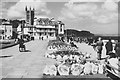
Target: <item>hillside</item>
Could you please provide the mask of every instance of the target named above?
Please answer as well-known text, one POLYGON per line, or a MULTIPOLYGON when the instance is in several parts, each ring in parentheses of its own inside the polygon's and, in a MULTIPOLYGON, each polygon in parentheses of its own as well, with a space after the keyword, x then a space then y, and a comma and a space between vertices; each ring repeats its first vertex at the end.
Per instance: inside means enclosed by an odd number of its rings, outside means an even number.
POLYGON ((82 37, 90 37, 94 36, 94 34, 89 32, 90 31, 80 31, 72 29, 67 29, 66 31, 65 29, 65 34, 67 34, 69 36, 82 37))

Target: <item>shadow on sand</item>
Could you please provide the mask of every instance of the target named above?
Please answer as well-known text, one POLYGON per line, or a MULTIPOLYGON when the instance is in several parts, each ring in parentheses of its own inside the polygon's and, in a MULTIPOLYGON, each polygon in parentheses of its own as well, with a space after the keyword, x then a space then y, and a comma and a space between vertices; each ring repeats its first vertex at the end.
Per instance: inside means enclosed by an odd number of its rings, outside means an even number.
POLYGON ((23 52, 32 52, 30 50, 26 50, 23 52))
POLYGON ((4 56, 0 56, 0 58, 6 58, 14 56, 12 55, 2 55, 4 56))
POLYGON ((26 50, 24 51, 19 51, 22 52, 32 52, 30 50, 26 50))

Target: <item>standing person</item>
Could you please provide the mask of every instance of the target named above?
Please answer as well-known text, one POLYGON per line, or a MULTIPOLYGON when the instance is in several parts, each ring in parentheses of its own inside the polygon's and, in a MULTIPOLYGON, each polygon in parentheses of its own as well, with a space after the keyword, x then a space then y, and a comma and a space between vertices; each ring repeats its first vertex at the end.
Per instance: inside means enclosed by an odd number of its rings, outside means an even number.
POLYGON ((103 46, 104 45, 101 37, 99 37, 97 42, 96 45, 97 52, 98 56, 98 60, 101 60, 102 49, 104 48, 102 48, 103 46))
POLYGON ((113 46, 110 38, 109 40, 106 44, 105 46, 106 50, 106 55, 110 55, 108 53, 113 50, 113 46))
POLYGON ((117 56, 120 57, 120 39, 118 39, 118 42, 116 44, 114 49, 117 56))
POLYGON ((93 39, 93 41, 91 45, 92 47, 93 45, 93 49, 96 50, 96 45, 97 39, 93 39))
POLYGON ((42 39, 43 41, 43 37, 42 35, 42 39))

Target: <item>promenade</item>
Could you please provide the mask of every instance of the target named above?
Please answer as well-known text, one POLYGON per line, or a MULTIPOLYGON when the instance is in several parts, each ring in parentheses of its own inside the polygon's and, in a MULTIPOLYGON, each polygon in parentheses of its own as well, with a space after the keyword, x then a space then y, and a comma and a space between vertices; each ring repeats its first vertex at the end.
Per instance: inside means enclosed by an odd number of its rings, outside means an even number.
MULTIPOLYGON (((43 70, 45 67, 45 65, 54 64, 55 60, 47 58, 44 57, 44 55, 46 51, 46 49, 48 42, 47 40, 43 41, 39 40, 33 40, 35 41, 31 41, 26 43, 25 42, 27 51, 25 52, 19 52, 18 47, 18 45, 8 48, 0 50, 0 56, 3 56, 0 59, 0 69, 2 72, 0 76, 0 77, 5 78, 41 78, 42 76, 43 70)), ((104 52, 105 54, 105 50, 103 50, 104 52)), ((104 53, 103 56, 104 58, 104 53)), ((79 43, 78 45, 80 45, 79 43)), ((85 47, 84 49, 86 49, 85 47)))
MULTIPOLYGON (((2 75, 0 75, 4 78, 36 78, 40 77, 38 78, 42 77, 42 71, 46 63, 45 61, 47 60, 43 57, 46 50, 47 42, 48 41, 44 41, 36 40, 35 41, 31 41, 27 43, 26 44, 25 42, 27 51, 25 52, 19 52, 18 47, 18 45, 8 48, 1 50, 0 51, 0 56, 5 56, 1 58, 0 58, 1 60, 0 61, 3 61, 1 62, 2 64, 1 68, 2 70, 2 75)), ((47 62, 49 62, 48 60, 47 62)))

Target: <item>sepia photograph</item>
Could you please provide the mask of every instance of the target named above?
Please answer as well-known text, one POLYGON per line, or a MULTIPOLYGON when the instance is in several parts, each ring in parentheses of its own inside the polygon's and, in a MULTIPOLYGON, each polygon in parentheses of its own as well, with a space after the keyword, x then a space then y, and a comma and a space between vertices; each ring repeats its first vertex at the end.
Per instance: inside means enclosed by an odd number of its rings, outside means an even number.
POLYGON ((120 33, 119 29, 120 15, 120 0, 0 0, 0 79, 3 80, 61 80, 120 80, 120 33))

